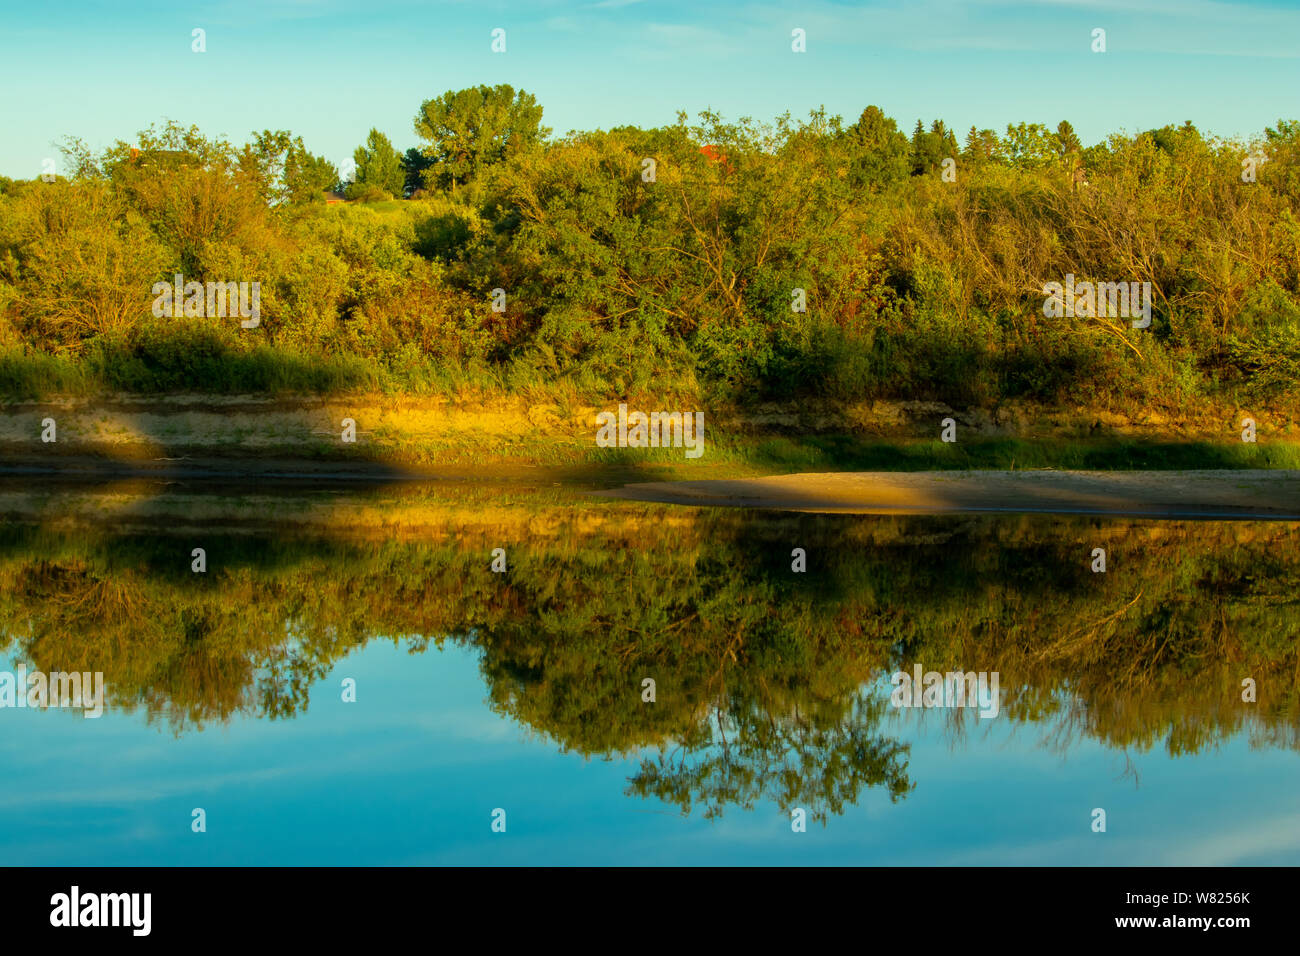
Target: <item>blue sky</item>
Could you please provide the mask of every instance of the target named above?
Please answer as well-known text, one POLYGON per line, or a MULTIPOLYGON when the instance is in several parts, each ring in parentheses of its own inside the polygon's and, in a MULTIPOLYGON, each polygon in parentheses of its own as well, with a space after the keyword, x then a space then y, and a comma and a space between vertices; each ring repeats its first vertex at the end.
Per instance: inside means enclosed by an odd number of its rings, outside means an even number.
POLYGON ((1004 131, 1007 122, 1071 120, 1084 142, 1188 119, 1215 135, 1250 137, 1283 116, 1300 115, 1300 2, 1225 3, 1214 0, 1089 0, 865 2, 711 2, 707 0, 450 0, 226 0, 214 3, 54 0, 37 4, 8 3, 0 17, 1 175, 34 178, 63 135, 76 134, 98 149, 167 117, 242 142, 254 128, 287 128, 302 135, 309 148, 339 164, 377 126, 401 149, 417 143, 411 123, 421 101, 450 89, 505 82, 535 93, 555 131, 671 123, 678 109, 769 119, 786 110, 801 116, 820 105, 851 120, 875 102, 909 131, 916 119, 939 117, 961 132, 973 125, 1004 131), (791 53, 790 33, 797 26, 807 32, 807 53, 791 53), (506 29, 506 53, 491 52, 491 30, 506 29), (207 53, 191 52, 192 29, 206 30, 207 53), (1092 53, 1092 30, 1106 29, 1107 53, 1092 53))

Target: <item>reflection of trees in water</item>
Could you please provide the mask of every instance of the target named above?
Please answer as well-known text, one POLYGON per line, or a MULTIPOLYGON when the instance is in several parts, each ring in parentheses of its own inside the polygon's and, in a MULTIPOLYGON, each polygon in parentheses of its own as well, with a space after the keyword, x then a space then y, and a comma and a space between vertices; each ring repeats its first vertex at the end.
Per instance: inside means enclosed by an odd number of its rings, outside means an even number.
POLYGON ((751 810, 759 801, 768 800, 787 812, 797 807, 805 809, 810 819, 823 821, 857 802, 864 788, 884 786, 893 802, 903 798, 913 787, 906 775, 907 745, 873 733, 885 705, 857 694, 838 716, 828 713, 797 713, 777 717, 760 704, 732 699, 726 711, 717 708, 686 737, 662 749, 656 757, 643 759, 626 792, 641 797, 652 796, 679 807, 684 815, 702 804, 706 820, 720 816, 727 805, 751 810))
POLYGON ((1162 523, 1084 519, 856 518, 701 512, 669 524, 655 510, 581 514, 559 509, 516 527, 466 518, 465 530, 431 540, 208 536, 209 572, 190 574, 187 543, 170 538, 8 528, 0 537, 0 623, 19 656, 43 670, 103 670, 114 708, 139 708, 179 732, 240 713, 277 719, 305 711, 311 686, 352 651, 382 634, 418 653, 447 639, 478 651, 492 707, 570 749, 590 756, 649 750, 629 789, 714 815, 727 805, 769 800, 826 815, 854 801, 862 788, 881 786, 896 800, 908 791, 905 747, 877 732, 882 711, 859 699, 858 688, 897 668, 1001 672, 1002 719, 1037 724, 1051 747, 1094 738, 1118 750, 1163 746, 1172 754, 1199 752, 1244 726, 1256 745, 1297 747, 1300 627, 1300 558, 1295 527, 1276 523, 1162 523), (510 545, 510 572, 492 575, 485 556, 502 541, 510 545), (1092 546, 1107 547, 1111 571, 1093 575, 1087 563, 1092 546), (1258 704, 1241 704, 1241 679, 1249 675, 1260 685, 1258 704), (807 548, 808 572, 790 572, 790 549, 807 548), (656 679, 659 697, 649 705, 639 695, 643 676, 656 679))

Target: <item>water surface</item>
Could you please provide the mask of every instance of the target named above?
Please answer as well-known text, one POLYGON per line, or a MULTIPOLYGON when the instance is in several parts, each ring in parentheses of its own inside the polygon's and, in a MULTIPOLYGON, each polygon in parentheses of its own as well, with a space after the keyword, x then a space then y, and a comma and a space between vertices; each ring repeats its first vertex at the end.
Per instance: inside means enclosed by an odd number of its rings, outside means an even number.
POLYGON ((108 709, 97 721, 70 709, 0 709, 0 862, 13 864, 814 863, 847 864, 1294 864, 1300 861, 1297 637, 1300 632, 1300 526, 1286 522, 1196 522, 1039 516, 816 516, 608 501, 565 488, 462 484, 342 491, 244 491, 136 483, 77 487, 0 487, 0 671, 103 671, 108 709), (899 710, 890 705, 890 674, 922 668, 999 673, 1000 712, 982 721, 972 709, 899 710), (1092 832, 1093 809, 1106 810, 1106 833, 1092 832), (205 810, 207 832, 192 832, 193 809, 205 810), (807 832, 791 832, 793 810, 807 814, 807 832), (203 548, 208 570, 193 572, 193 548, 203 548), (1242 701, 1242 679, 1255 680, 1256 701, 1242 701), (495 548, 505 550, 506 572, 491 571, 495 548), (1106 551, 1106 572, 1093 572, 1094 548, 1106 551), (793 572, 794 548, 806 552, 806 572, 793 572), (492 831, 495 809, 505 810, 506 832, 492 831))

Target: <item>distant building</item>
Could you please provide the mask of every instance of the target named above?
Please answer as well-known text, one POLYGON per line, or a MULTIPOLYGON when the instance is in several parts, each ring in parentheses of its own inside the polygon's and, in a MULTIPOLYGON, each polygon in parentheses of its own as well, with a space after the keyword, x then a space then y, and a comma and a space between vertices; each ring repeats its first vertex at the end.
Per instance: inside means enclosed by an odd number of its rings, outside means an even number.
POLYGON ((707 144, 701 148, 700 152, 715 163, 721 164, 729 172, 731 168, 727 155, 720 150, 716 145, 711 144, 707 144))

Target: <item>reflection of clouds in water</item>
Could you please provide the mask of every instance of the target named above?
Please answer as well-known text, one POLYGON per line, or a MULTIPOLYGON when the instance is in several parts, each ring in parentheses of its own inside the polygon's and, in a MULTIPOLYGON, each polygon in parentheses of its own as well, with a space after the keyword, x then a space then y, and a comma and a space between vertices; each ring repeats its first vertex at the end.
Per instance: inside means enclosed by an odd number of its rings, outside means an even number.
MULTIPOLYGON (((162 801, 184 795, 206 794, 225 789, 260 784, 271 780, 299 775, 309 768, 324 773, 337 773, 337 765, 313 762, 297 766, 284 766, 219 774, 191 774, 183 780, 153 777, 146 783, 138 777, 132 784, 106 787, 91 781, 85 789, 70 788, 64 784, 55 789, 37 791, 12 786, 0 792, 0 809, 9 810, 26 808, 35 809, 50 805, 95 807, 134 806, 144 803, 162 801)), ((111 779, 121 774, 119 755, 114 751, 110 767, 105 767, 90 775, 96 778, 111 779)), ((175 769, 172 765, 164 772, 173 773, 175 769)), ((149 768, 138 768, 143 775, 149 768)))
MULTIPOLYGON (((1164 819, 1156 829, 1143 826, 1141 836, 1116 841, 1114 831, 1103 834, 1084 833, 1078 836, 1021 842, 1007 842, 999 832, 1005 828, 989 826, 988 821, 973 817, 970 822, 977 827, 988 826, 993 842, 949 852, 939 850, 927 855, 926 864, 942 866, 1036 866, 1114 864, 1190 867, 1293 865, 1300 856, 1300 817, 1293 815, 1259 817, 1248 797, 1240 808, 1223 807, 1215 816, 1216 834, 1207 834, 1202 826, 1182 826, 1177 819, 1164 819)), ((1184 809, 1171 800, 1164 804, 1172 811, 1184 809)), ((1080 826, 1086 830, 1088 820, 1082 815, 1080 826)))
MULTIPOLYGON (((415 716, 409 723, 438 737, 481 742, 507 742, 520 740, 524 735, 520 727, 504 717, 487 710, 463 710, 415 716)), ((480 752, 483 760, 495 760, 495 756, 488 752, 480 752)))
POLYGON ((1159 848, 1153 848, 1153 862, 1171 866, 1230 866, 1269 865, 1288 858, 1293 862, 1300 853, 1300 815, 1292 814, 1262 818, 1250 813, 1241 814, 1244 820, 1226 812, 1218 815, 1217 820, 1228 827, 1227 832, 1189 834, 1186 840, 1174 843, 1172 850, 1166 850, 1161 854, 1159 848))

